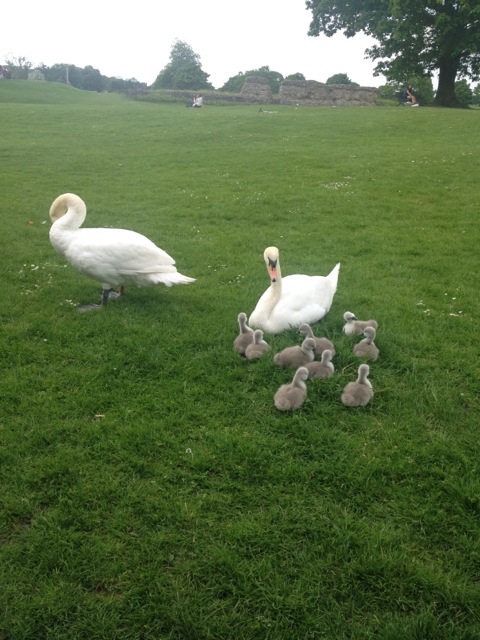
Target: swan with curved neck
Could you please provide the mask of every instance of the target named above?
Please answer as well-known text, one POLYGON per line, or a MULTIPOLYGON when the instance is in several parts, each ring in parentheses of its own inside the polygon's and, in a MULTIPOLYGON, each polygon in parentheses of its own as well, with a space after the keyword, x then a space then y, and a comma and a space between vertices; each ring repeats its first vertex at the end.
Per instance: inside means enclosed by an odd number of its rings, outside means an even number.
POLYGON ((292 275, 282 278, 280 266, 279 251, 277 247, 268 247, 264 252, 264 257, 271 283, 269 288, 263 293, 249 319, 249 325, 254 328, 260 328, 269 333, 274 334, 279 333, 292 327, 298 327, 303 323, 313 324, 325 316, 330 309, 337 286, 340 263, 326 276, 311 276, 300 274, 292 275))
MULTIPOLYGON (((75 194, 65 193, 56 198, 52 204, 49 212, 52 223, 49 235, 52 246, 61 255, 78 271, 101 283, 102 287, 102 305, 106 304, 110 298, 119 295, 112 292, 111 288, 120 287, 121 294, 125 285, 143 287, 164 284, 169 287, 175 284, 188 284, 196 280, 183 275, 177 271, 174 259, 143 235, 130 230, 109 228, 80 228, 86 217, 87 209, 83 200, 75 194)), ((78 311, 85 311, 102 306, 93 304, 79 307, 78 311)))

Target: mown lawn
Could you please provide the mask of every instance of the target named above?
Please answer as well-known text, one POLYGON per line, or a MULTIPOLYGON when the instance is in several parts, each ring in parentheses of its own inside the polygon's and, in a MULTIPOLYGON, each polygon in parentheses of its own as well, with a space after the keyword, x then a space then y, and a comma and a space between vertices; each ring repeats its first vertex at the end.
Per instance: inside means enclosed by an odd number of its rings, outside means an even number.
MULTIPOLYGON (((0 406, 0 640, 368 639, 471 639, 480 637, 480 493, 478 303, 480 112, 400 107, 344 108, 274 107, 267 114, 254 105, 186 109, 181 105, 139 103, 112 95, 95 95, 57 84, 0 81, 2 258, 0 406), (273 406, 274 391, 293 375, 275 366, 271 356, 249 363, 232 350, 240 310, 249 314, 269 281, 261 254, 269 244, 280 247, 283 273, 325 274, 341 261, 339 286, 331 311, 313 330, 335 342, 335 374, 331 379, 309 381, 306 405, 296 413, 282 414, 273 406), (48 209, 55 196, 67 191, 79 194, 88 205, 87 226, 127 227, 143 233, 176 258, 179 271, 198 280, 189 287, 134 289, 98 312, 78 314, 74 306, 98 299, 101 287, 67 266, 50 246, 48 209), (355 377, 359 362, 351 353, 356 340, 341 333, 346 309, 378 321, 379 360, 370 366, 375 398, 366 409, 348 409, 339 402, 342 388, 355 377)), ((267 338, 273 353, 302 340, 294 330, 267 338)))

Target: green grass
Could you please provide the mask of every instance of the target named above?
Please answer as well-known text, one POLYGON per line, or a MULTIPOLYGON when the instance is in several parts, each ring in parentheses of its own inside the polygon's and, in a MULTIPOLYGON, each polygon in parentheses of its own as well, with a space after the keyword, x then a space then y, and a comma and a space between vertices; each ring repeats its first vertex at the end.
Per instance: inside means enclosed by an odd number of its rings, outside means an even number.
MULTIPOLYGON (((273 114, 259 112, 258 106, 208 106, 200 111, 81 92, 62 85, 0 81, 2 257, 0 412, 0 640, 347 639, 471 639, 480 637, 480 486, 478 328, 478 283, 480 130, 479 111, 394 108, 276 108, 273 114), (273 394, 292 374, 277 368, 268 357, 252 364, 232 351, 238 312, 250 313, 268 283, 262 253, 272 243, 281 248, 283 273, 326 273, 341 260, 339 287, 330 314, 313 329, 334 341, 336 374, 327 381, 310 381, 305 407, 288 416, 274 410, 273 394), (87 226, 121 226, 143 232, 175 257, 179 270, 198 279, 191 287, 132 289, 98 313, 78 314, 74 306, 97 298, 100 287, 64 264, 48 243, 48 208, 56 196, 66 191, 77 193, 88 203, 87 226), (370 367, 375 399, 366 409, 348 410, 340 403, 341 388, 357 374, 352 340, 341 333, 346 309, 378 320, 379 361, 370 367)), ((301 340, 293 331, 267 338, 274 352, 301 340)))

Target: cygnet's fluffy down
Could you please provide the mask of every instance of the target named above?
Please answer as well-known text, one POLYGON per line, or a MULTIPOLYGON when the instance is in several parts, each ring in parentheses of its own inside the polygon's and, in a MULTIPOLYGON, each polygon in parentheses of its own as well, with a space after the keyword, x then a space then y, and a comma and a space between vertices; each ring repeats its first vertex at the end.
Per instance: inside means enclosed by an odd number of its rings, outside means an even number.
POLYGON ((253 342, 246 347, 245 352, 245 357, 250 360, 259 358, 263 356, 270 348, 268 344, 263 338, 263 331, 258 329, 254 331, 254 338, 253 342))
POLYGON ((345 326, 344 324, 343 330, 346 335, 362 335, 364 330, 368 326, 370 326, 377 330, 379 324, 373 319, 365 321, 359 320, 357 318, 352 312, 348 311, 344 313, 345 326))
POLYGON ((245 355, 246 347, 254 341, 254 331, 247 324, 247 318, 246 313, 242 312, 238 314, 239 334, 235 339, 233 344, 236 351, 241 355, 245 355))
POLYGON ((298 409, 303 405, 307 395, 307 388, 305 382, 308 378, 308 370, 304 367, 299 367, 296 372, 291 383, 281 385, 275 394, 274 399, 274 403, 276 408, 281 411, 286 411, 298 409))
POLYGON ((322 352, 321 361, 314 361, 306 364, 305 367, 308 371, 309 375, 309 379, 316 378, 328 378, 332 376, 334 372, 334 366, 331 361, 332 357, 332 353, 328 348, 322 352))
POLYGON ((301 346, 295 345, 297 346, 288 347, 274 356, 274 362, 280 366, 290 368, 297 368, 305 365, 305 364, 314 360, 315 340, 312 338, 307 338, 303 341, 301 346))
POLYGON ((366 406, 373 397, 374 393, 371 383, 368 378, 369 372, 369 366, 366 364, 361 364, 358 370, 358 377, 356 381, 348 383, 345 387, 341 396, 341 401, 345 406, 352 407, 366 406))
POLYGON ((376 330, 372 327, 369 326, 364 329, 365 338, 355 345, 353 350, 354 354, 358 357, 366 358, 375 361, 379 356, 379 350, 374 341, 376 334, 376 330))
POLYGON ((315 355, 321 356, 326 349, 330 350, 332 354, 332 359, 336 353, 333 343, 328 339, 324 337, 315 337, 313 331, 309 324, 305 323, 302 323, 299 328, 299 332, 303 333, 308 337, 315 339, 315 355))

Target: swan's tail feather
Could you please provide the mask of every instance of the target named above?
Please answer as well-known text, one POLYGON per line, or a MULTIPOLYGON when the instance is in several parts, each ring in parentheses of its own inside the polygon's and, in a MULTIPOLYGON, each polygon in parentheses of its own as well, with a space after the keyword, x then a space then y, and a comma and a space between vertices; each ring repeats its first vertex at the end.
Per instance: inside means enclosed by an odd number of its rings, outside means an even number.
POLYGON ((152 276, 152 284, 163 284, 169 287, 176 285, 181 285, 193 283, 196 279, 184 275, 178 272, 173 272, 169 273, 159 273, 152 276))
POLYGON ((328 274, 327 278, 330 282, 332 287, 333 292, 335 292, 337 287, 339 274, 341 263, 337 263, 330 273, 328 274))

